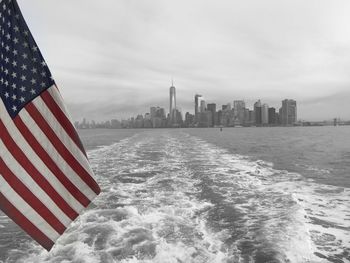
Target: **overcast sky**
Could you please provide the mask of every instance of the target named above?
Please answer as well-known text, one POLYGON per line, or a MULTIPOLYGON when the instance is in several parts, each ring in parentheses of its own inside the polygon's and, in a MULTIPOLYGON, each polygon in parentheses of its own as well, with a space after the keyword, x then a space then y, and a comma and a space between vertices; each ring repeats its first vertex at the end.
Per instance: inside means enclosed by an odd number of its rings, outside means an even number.
POLYGON ((350 119, 350 0, 342 0, 190 0, 17 0, 33 34, 71 111, 73 117, 76 121, 84 116, 90 119, 105 120, 111 118, 120 118, 147 112, 152 105, 169 108, 169 88, 173 76, 177 94, 177 105, 184 112, 192 111, 195 92, 202 94, 207 102, 215 102, 220 105, 239 99, 244 99, 250 108, 257 98, 279 109, 283 98, 297 99, 299 119, 320 120, 336 117, 350 119))

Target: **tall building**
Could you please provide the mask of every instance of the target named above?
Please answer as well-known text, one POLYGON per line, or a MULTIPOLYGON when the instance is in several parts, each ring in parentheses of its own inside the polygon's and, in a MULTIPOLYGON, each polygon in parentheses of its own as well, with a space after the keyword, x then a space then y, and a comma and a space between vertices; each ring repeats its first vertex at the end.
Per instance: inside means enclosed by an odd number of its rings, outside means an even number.
POLYGON ((297 122, 297 104, 295 100, 292 100, 286 99, 282 101, 281 115, 280 117, 282 121, 282 124, 286 126, 293 125, 297 122))
POLYGON ((191 127, 193 125, 194 121, 194 115, 193 115, 188 112, 186 112, 185 117, 185 127, 191 127))
POLYGON ((200 103, 200 112, 202 113, 206 111, 206 104, 205 100, 201 100, 200 103))
POLYGON ((262 125, 268 125, 269 121, 269 108, 268 104, 263 104, 261 108, 261 119, 262 125))
POLYGON ((267 119, 269 119, 268 123, 270 124, 268 125, 276 125, 277 123, 276 109, 272 107, 270 109, 269 107, 268 114, 269 118, 267 119))
POLYGON ((170 103, 169 116, 170 120, 169 120, 171 125, 176 125, 177 123, 177 119, 176 102, 176 90, 172 81, 172 86, 170 88, 170 103))
POLYGON ((234 108, 234 116, 237 123, 237 124, 241 125, 244 124, 245 116, 245 102, 242 100, 236 100, 233 102, 234 108))
POLYGON ((263 125, 262 124, 262 117, 261 102, 259 99, 254 105, 255 118, 255 122, 257 126, 263 125))
POLYGON ((255 114, 254 110, 249 110, 249 124, 251 125, 255 124, 255 114))
POLYGON ((150 107, 150 112, 151 118, 155 118, 156 116, 157 111, 157 107, 150 107))
POLYGON ((217 123, 216 122, 215 120, 217 115, 216 114, 216 104, 214 103, 209 104, 207 106, 207 110, 213 113, 212 114, 211 126, 213 126, 217 123))
POLYGON ((153 129, 154 128, 159 128, 164 127, 166 126, 165 122, 166 118, 165 109, 158 106, 156 107, 151 107, 150 110, 150 116, 153 129))
POLYGON ((195 97, 195 117, 200 111, 200 104, 202 99, 202 95, 196 94, 195 97))
POLYGON ((198 125, 198 127, 211 127, 212 125, 212 112, 210 111, 203 111, 205 112, 200 112, 198 116, 199 116, 198 125))

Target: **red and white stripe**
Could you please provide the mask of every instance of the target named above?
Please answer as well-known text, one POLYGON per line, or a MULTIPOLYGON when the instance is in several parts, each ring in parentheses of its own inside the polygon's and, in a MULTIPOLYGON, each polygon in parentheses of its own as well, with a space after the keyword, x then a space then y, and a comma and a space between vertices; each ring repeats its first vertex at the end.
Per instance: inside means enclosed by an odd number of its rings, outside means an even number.
POLYGON ((83 147, 74 127, 71 122, 56 86, 52 86, 24 107, 13 120, 8 114, 2 100, 0 100, 0 208, 31 236, 47 250, 51 249, 55 242, 68 226, 91 201, 100 193, 100 189, 95 180, 83 147))

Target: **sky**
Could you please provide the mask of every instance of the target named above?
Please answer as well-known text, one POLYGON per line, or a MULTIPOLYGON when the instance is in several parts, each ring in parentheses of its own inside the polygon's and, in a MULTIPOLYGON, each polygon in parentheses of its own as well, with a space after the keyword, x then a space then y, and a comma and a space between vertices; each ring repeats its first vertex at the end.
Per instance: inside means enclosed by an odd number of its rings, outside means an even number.
POLYGON ((239 0, 93 0, 18 0, 24 16, 66 102, 74 120, 80 120, 84 117, 97 120, 119 119, 146 113, 151 106, 160 106, 169 111, 169 88, 173 77, 177 95, 177 106, 184 112, 194 112, 194 94, 202 94, 207 103, 217 103, 218 107, 236 100, 245 100, 248 107, 252 108, 254 102, 259 99, 273 107, 279 108, 283 99, 288 98, 298 100, 298 118, 302 120, 322 120, 334 118, 350 119, 350 0, 239 0))

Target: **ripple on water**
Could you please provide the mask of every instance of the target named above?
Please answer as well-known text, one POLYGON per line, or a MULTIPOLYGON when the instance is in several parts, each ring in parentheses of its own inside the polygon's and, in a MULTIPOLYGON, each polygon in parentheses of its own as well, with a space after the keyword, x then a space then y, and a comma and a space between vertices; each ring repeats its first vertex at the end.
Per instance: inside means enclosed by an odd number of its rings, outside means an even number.
POLYGON ((237 262, 320 262, 327 260, 333 262, 346 262, 349 257, 350 238, 348 228, 350 195, 347 189, 320 186, 312 181, 306 181, 298 174, 275 170, 272 163, 261 161, 253 161, 246 157, 232 154, 223 149, 194 137, 169 131, 160 131, 136 135, 111 146, 101 148, 89 152, 90 160, 103 191, 86 212, 81 215, 58 241, 52 252, 48 253, 31 241, 26 241, 26 247, 21 251, 12 247, 9 262, 130 262, 188 263, 237 262))

